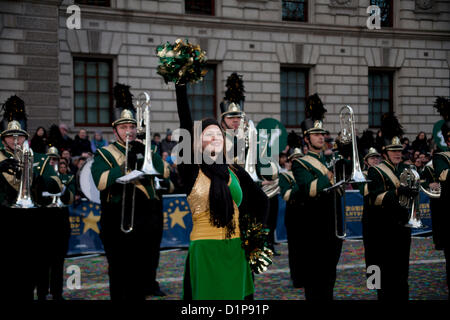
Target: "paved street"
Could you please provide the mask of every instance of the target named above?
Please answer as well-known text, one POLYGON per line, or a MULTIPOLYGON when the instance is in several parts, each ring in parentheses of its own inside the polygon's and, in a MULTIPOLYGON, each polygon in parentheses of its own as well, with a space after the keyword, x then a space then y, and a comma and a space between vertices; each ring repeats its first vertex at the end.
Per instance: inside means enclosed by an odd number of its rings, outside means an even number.
MULTIPOLYGON (((419 300, 442 300, 447 299, 447 290, 445 282, 445 261, 442 251, 437 251, 433 249, 431 238, 412 238, 411 261, 409 278, 410 288, 410 299, 419 300)), ((364 251, 362 241, 345 241, 337 273, 337 281, 334 293, 335 299, 356 300, 371 300, 376 299, 376 293, 366 288, 364 257, 364 251)), ((304 296, 302 289, 296 289, 291 286, 288 263, 287 244, 281 243, 275 247, 282 254, 274 258, 274 263, 268 271, 262 275, 255 275, 255 281, 256 291, 255 300, 303 300, 304 296)), ((95 256, 86 258, 66 259, 66 268, 70 265, 78 265, 81 269, 81 289, 75 290, 64 289, 64 295, 66 299, 100 300, 109 299, 107 269, 105 256, 95 256)), ((186 250, 162 251, 158 276, 162 290, 168 294, 162 299, 173 300, 182 299, 182 283, 186 250)), ((161 299, 154 297, 148 299, 161 299)))

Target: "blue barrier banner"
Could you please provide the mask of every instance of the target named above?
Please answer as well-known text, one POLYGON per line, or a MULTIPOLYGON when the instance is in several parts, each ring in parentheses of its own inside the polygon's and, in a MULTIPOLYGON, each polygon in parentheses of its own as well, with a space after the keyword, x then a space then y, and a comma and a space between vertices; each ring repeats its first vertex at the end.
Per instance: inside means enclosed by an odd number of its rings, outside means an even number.
POLYGON ((275 232, 275 242, 286 242, 287 240, 287 233, 285 225, 285 220, 286 202, 279 193, 278 196, 279 200, 278 213, 277 220, 277 224, 275 232))
MULTIPOLYGON (((362 239, 362 223, 361 223, 363 211, 363 198, 359 191, 355 190, 346 190, 346 217, 347 239, 362 239)), ((420 194, 420 204, 419 208, 420 212, 420 217, 424 227, 420 229, 412 229, 412 235, 418 235, 432 232, 431 211, 430 213, 429 197, 421 191, 420 194)), ((284 220, 286 207, 286 203, 279 194, 279 210, 277 219, 276 238, 276 242, 283 242, 287 240, 286 230, 284 220)), ((344 205, 342 200, 342 209, 344 205)))
POLYGON ((101 240, 99 236, 100 230, 99 219, 100 221, 101 210, 100 205, 87 201, 80 201, 73 205, 69 206, 69 218, 71 229, 71 233, 69 241, 68 255, 74 255, 94 253, 103 253, 104 251, 101 240))
POLYGON ((161 248, 168 247, 189 247, 190 234, 192 229, 192 218, 190 209, 185 194, 176 194, 174 195, 163 195, 163 205, 164 225, 163 236, 161 244, 161 248))
MULTIPOLYGON (((71 230, 69 245, 68 255, 73 255, 95 253, 104 253, 103 246, 99 236, 100 228, 99 222, 101 213, 100 205, 87 201, 82 201, 74 205, 69 206, 71 230)), ((189 247, 190 233, 192 229, 192 216, 185 194, 176 194, 174 195, 163 195, 163 204, 164 226, 161 248, 176 247, 189 247)), ((363 197, 358 191, 348 190, 346 193, 346 210, 347 238, 352 239, 358 239, 362 238, 362 226, 361 222, 363 210, 363 197)), ((429 202, 429 198, 424 193, 420 193, 420 206, 421 218, 424 228, 420 229, 413 229, 412 234, 417 235, 431 232, 431 216, 429 202)), ((287 236, 284 219, 285 217, 286 203, 279 194, 279 208, 275 238, 276 242, 283 242, 287 241, 287 236)))

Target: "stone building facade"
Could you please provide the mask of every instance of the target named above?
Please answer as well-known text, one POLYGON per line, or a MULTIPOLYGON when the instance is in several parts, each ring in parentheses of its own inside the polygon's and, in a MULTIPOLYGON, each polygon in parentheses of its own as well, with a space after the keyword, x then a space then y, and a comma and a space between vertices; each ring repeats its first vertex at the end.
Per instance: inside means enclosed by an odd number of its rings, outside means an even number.
MULTIPOLYGON (((214 0, 214 15, 187 14, 184 0, 151 1, 143 0, 111 0, 108 7, 81 4, 81 29, 68 29, 66 23, 71 14, 65 11, 74 1, 0 1, 0 102, 15 92, 25 100, 29 116, 29 128, 61 122, 68 124, 75 133, 80 127, 75 124, 74 89, 74 58, 111 58, 112 81, 131 85, 134 95, 146 89, 152 96, 152 132, 161 132, 179 127, 173 84, 166 85, 156 71, 158 61, 154 51, 157 45, 180 38, 199 44, 207 52, 208 60, 215 65, 216 109, 224 95, 226 78, 233 72, 242 73, 246 91, 245 112, 256 122, 269 116, 281 120, 280 70, 292 68, 307 70, 307 94, 318 93, 328 110, 325 121, 326 127, 335 135, 340 129, 338 113, 342 105, 349 104, 355 111, 357 128, 360 132, 369 127, 369 72, 378 70, 391 72, 392 76, 392 107, 411 139, 421 130, 430 135, 434 123, 440 118, 432 106, 436 96, 450 96, 450 1, 393 0, 392 26, 373 31, 367 27, 369 0, 325 0, 307 1, 307 22, 283 21, 281 0, 214 0)), ((89 131, 110 129, 108 127, 88 127, 89 131)))

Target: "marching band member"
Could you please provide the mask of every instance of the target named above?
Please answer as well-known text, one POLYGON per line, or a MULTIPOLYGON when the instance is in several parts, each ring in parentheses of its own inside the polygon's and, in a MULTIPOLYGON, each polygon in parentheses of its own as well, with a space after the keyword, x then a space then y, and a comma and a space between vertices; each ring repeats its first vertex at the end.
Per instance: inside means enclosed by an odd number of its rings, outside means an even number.
POLYGON ((366 266, 374 265, 380 267, 381 287, 378 291, 378 298, 383 300, 400 299, 408 299, 408 281, 409 257, 411 238, 411 228, 406 227, 409 217, 408 210, 399 204, 399 196, 405 196, 413 199, 419 191, 400 185, 400 175, 407 166, 402 163, 402 153, 403 147, 399 138, 403 131, 395 116, 390 114, 384 114, 382 120, 382 130, 385 143, 382 152, 384 160, 379 165, 369 168, 368 173, 369 205, 365 217, 364 229, 366 250, 366 266))
MULTIPOLYGON (((28 137, 28 133, 22 129, 19 122, 13 120, 8 123, 7 129, 1 133, 1 138, 4 149, 0 150, 0 197, 0 202, 5 225, 12 226, 19 226, 18 230, 14 227, 14 232, 6 232, 11 228, 7 228, 2 234, 4 243, 8 243, 5 254, 9 253, 14 264, 7 266, 8 276, 5 280, 5 288, 8 298, 33 299, 34 286, 36 285, 39 267, 28 268, 24 258, 39 261, 38 253, 45 249, 45 242, 42 237, 43 228, 42 217, 46 212, 40 207, 47 205, 47 199, 42 196, 42 192, 59 193, 62 189, 62 185, 53 168, 49 165, 45 155, 34 153, 33 162, 29 162, 31 158, 25 160, 26 155, 25 151, 28 137), (29 199, 26 205, 16 202, 19 196, 23 196, 29 199), (29 180, 26 180, 25 170, 30 170, 29 166, 33 166, 29 180), (24 252, 31 253, 24 257, 24 252), (23 163, 28 163, 26 169, 23 163)), ((38 295, 38 299, 45 299, 45 295, 38 295)))
POLYGON ((42 300, 50 292, 53 300, 64 300, 63 296, 64 262, 68 248, 70 233, 69 210, 65 204, 72 204, 75 192, 75 184, 73 179, 69 181, 63 180, 59 170, 58 165, 60 158, 58 150, 54 147, 50 147, 46 153, 46 157, 47 164, 54 169, 63 186, 63 194, 58 197, 53 197, 52 205, 46 206, 41 217, 44 222, 45 232, 42 232, 42 237, 45 238, 45 253, 43 253, 44 258, 38 263, 41 267, 37 280, 37 286, 38 298, 42 300))
MULTIPOLYGON (((368 220, 369 218, 368 209, 369 211, 369 188, 368 183, 360 183, 358 185, 360 193, 363 197, 363 213, 361 221, 362 225, 362 231, 364 248, 364 252, 366 264, 367 269, 370 265, 371 260, 370 255, 373 251, 370 246, 374 242, 370 242, 371 232, 377 232, 375 228, 370 229, 368 220)), ((368 172, 369 168, 377 166, 380 162, 381 155, 374 147, 370 147, 367 153, 363 158, 364 164, 364 169, 363 173, 365 178, 368 179, 368 172)))
POLYGON ((295 288, 299 288, 303 287, 302 254, 301 248, 305 246, 298 234, 297 228, 302 225, 302 221, 301 216, 303 209, 299 196, 299 188, 292 172, 292 162, 296 159, 302 157, 303 155, 299 148, 295 148, 293 153, 289 155, 288 160, 285 164, 286 171, 280 173, 279 183, 281 195, 286 202, 285 219, 285 224, 287 233, 289 266, 292 281, 295 288))
MULTIPOLYGON (((302 158, 293 159, 292 171, 299 190, 297 199, 304 202, 303 210, 300 214, 304 226, 298 231, 304 245, 303 263, 305 296, 307 300, 333 300, 333 290, 336 278, 336 267, 338 263, 342 246, 342 241, 336 237, 335 222, 335 207, 333 193, 339 191, 324 192, 325 188, 332 186, 333 182, 333 173, 327 169, 325 159, 321 153, 324 143, 324 136, 326 132, 322 127, 322 121, 316 120, 313 127, 304 130, 305 139, 310 151, 302 158)), ((340 205, 336 205, 336 210, 340 211, 340 205)))
MULTIPOLYGON (((147 294, 165 295, 159 288, 156 278, 156 271, 158 266, 160 245, 162 237, 163 223, 162 203, 155 190, 155 184, 154 177, 148 176, 124 185, 115 181, 134 169, 142 167, 145 150, 144 144, 136 140, 137 130, 136 122, 130 110, 124 109, 121 113, 120 118, 113 122, 112 126, 116 141, 108 146, 98 149, 95 155, 91 170, 94 181, 100 193, 101 203, 100 236, 103 243, 108 263, 110 294, 112 300, 144 299, 147 294), (132 227, 131 231, 127 233, 121 231, 126 227, 132 227), (134 210, 134 225, 132 225, 132 216, 134 210), (125 163, 130 171, 125 172, 125 163), (130 146, 127 152, 126 145, 130 146), (122 198, 125 189, 125 197, 122 198)), ((170 189, 170 183, 167 179, 169 175, 169 169, 152 146, 152 159, 154 167, 164 179, 165 188, 170 189)), ((131 101, 124 103, 118 100, 117 106, 132 107, 131 101)), ((149 144, 151 137, 146 137, 149 144)), ((125 91, 130 87, 126 86, 125 91)))
POLYGON ((433 230, 433 238, 435 243, 436 249, 441 250, 443 249, 446 262, 446 269, 447 287, 450 291, 450 236, 448 230, 450 223, 450 219, 446 205, 450 196, 450 122, 449 117, 450 105, 447 100, 447 113, 444 119, 445 121, 441 128, 441 131, 447 145, 447 150, 435 153, 433 156, 433 166, 435 169, 435 177, 437 177, 441 187, 440 198, 430 200, 437 200, 438 204, 432 208, 433 230))

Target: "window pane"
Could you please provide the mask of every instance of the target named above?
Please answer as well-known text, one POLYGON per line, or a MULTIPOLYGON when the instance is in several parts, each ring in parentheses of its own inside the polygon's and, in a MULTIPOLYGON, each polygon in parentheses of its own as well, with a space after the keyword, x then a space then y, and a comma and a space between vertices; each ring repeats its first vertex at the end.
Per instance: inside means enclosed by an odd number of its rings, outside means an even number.
POLYGON ((83 91, 85 90, 84 85, 84 78, 78 78, 78 76, 75 80, 75 91, 83 91))
POLYGON ((283 20, 294 21, 306 21, 306 1, 304 0, 283 0, 282 3, 282 18, 283 20))
POLYGON ((216 102, 216 95, 215 80, 216 76, 215 71, 215 66, 207 66, 208 72, 203 81, 196 84, 194 86, 188 85, 187 89, 188 93, 189 101, 191 108, 194 120, 199 120, 205 117, 215 117, 216 102))
POLYGON ((97 119, 97 110, 90 110, 89 108, 88 113, 88 123, 90 124, 94 124, 98 122, 97 119))
POLYGON ((75 108, 84 108, 85 104, 85 100, 84 93, 78 93, 76 94, 75 95, 75 108))
POLYGON ((109 109, 110 105, 109 95, 107 94, 102 94, 98 97, 100 97, 99 106, 101 108, 105 108, 109 109))
POLYGON ((373 127, 379 127, 381 123, 381 118, 382 114, 393 111, 391 109, 393 97, 392 96, 392 72, 386 71, 369 71, 369 125, 373 127))
POLYGON ((290 126, 299 127, 304 118, 304 113, 305 101, 307 94, 307 70, 303 69, 292 69, 282 68, 280 78, 285 80, 280 83, 281 103, 281 120, 285 125, 290 126))
POLYGON ((101 78, 100 80, 99 78, 99 87, 100 85, 99 91, 102 92, 109 92, 110 88, 109 87, 109 79, 105 78, 101 78))
POLYGON ((75 0, 75 3, 80 4, 94 5, 99 6, 110 6, 110 0, 75 0))
POLYGON ((74 74, 77 76, 84 75, 84 63, 80 61, 75 61, 74 66, 74 74))
POLYGON ((75 122, 78 123, 83 123, 85 122, 84 115, 84 109, 76 109, 75 114, 75 122))
POLYGON ((87 81, 87 91, 91 92, 95 92, 98 91, 97 84, 97 78, 88 78, 87 81))
POLYGON ((110 114, 109 115, 109 110, 102 109, 101 108, 99 112, 100 116, 99 123, 108 124, 109 124, 110 114))
POLYGON ((88 62, 87 65, 87 76, 97 76, 97 64, 94 62, 88 62))
POLYGON ((371 0, 370 3, 371 5, 375 5, 379 7, 380 9, 381 27, 392 27, 393 15, 393 7, 392 0, 371 0))
POLYGON ((110 85, 112 81, 111 76, 112 76, 111 63, 109 59, 83 58, 76 57, 74 60, 74 85, 75 93, 74 97, 75 115, 75 125, 94 125, 109 126, 112 119, 112 105, 111 101, 112 91, 110 85))
POLYGON ((109 69, 109 64, 105 62, 101 62, 98 64, 99 68, 99 74, 97 74, 101 77, 108 77, 109 75, 110 70, 109 69))
POLYGON ((185 11, 186 13, 197 14, 203 14, 210 15, 214 14, 213 10, 214 6, 214 0, 185 0, 185 11))

